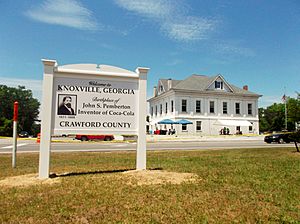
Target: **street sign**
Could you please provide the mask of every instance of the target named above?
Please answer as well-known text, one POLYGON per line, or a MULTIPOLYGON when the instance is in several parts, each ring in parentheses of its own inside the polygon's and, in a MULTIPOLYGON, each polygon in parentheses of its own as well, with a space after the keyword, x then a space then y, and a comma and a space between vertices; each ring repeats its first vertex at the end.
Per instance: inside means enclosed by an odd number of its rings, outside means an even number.
POLYGON ((41 117, 42 117, 41 130, 40 159, 39 166, 39 178, 48 178, 50 161, 51 135, 56 134, 133 134, 138 135, 136 169, 146 169, 146 92, 148 68, 144 68, 138 67, 135 72, 112 66, 92 64, 79 64, 58 66, 56 61, 43 59, 44 69, 43 93, 41 117))

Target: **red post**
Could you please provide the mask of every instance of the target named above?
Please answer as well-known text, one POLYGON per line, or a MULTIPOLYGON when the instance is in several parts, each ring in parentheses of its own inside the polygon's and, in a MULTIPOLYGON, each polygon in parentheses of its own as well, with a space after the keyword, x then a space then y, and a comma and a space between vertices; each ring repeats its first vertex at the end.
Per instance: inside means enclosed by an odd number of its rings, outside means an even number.
POLYGON ((13 124, 13 141, 12 158, 12 167, 15 168, 16 166, 16 160, 17 144, 17 129, 18 113, 18 103, 16 100, 14 103, 14 107, 13 124))
POLYGON ((14 112, 13 121, 18 121, 18 103, 16 100, 14 103, 14 112))

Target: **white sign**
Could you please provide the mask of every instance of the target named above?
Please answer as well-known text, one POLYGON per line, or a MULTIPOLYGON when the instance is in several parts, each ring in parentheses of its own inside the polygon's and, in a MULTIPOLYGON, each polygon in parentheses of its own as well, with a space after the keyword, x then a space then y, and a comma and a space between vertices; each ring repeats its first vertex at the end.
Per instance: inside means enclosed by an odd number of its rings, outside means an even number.
POLYGON ((39 166, 39 178, 43 179, 49 177, 50 156, 51 144, 51 137, 52 133, 71 134, 138 134, 136 162, 136 170, 146 169, 146 92, 148 68, 137 68, 135 72, 130 71, 120 68, 104 65, 99 66, 95 64, 81 64, 58 66, 56 60, 42 60, 44 67, 43 92, 41 118, 42 118, 41 127, 40 153, 39 166))
POLYGON ((117 81, 113 79, 105 77, 100 78, 92 77, 89 79, 78 79, 72 78, 58 77, 54 79, 54 90, 56 91, 53 109, 52 113, 55 114, 54 128, 54 132, 60 134, 68 133, 71 134, 76 134, 99 133, 99 132, 116 134, 120 133, 135 134, 137 133, 137 124, 136 120, 138 112, 137 102, 139 93, 138 88, 138 80, 122 81, 117 81))

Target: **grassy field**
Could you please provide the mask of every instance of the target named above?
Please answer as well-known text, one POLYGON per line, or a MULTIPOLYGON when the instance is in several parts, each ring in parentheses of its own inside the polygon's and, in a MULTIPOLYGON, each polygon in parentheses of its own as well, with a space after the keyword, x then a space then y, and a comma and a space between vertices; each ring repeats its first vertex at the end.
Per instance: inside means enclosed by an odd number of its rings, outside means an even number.
MULTIPOLYGON (((57 184, 7 188, 1 186, 0 195, 0 223, 236 223, 300 223, 300 154, 295 152, 290 148, 248 149, 213 151, 186 151, 148 152, 147 156, 148 162, 147 167, 153 169, 161 169, 165 171, 196 173, 199 177, 196 182, 188 182, 178 185, 169 183, 157 185, 146 185, 140 186, 128 185, 128 180, 120 171, 135 168, 135 153, 131 152, 115 153, 53 153, 51 157, 51 171, 59 175, 70 171, 70 175, 60 175, 61 182, 57 184)), ((14 176, 38 172, 38 154, 19 154, 17 158, 17 168, 13 170, 11 166, 11 157, 7 155, 0 155, 0 180, 10 176, 14 176)))

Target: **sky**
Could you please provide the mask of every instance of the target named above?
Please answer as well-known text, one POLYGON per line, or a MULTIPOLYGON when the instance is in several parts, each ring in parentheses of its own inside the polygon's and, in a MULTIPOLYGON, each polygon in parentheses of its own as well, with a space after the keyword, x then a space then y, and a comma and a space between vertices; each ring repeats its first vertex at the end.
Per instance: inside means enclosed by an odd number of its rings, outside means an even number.
POLYGON ((233 0, 105 0, 98 1, 86 0, 24 0, 20 1, 0 0, 0 84, 15 87, 21 84, 33 91, 34 97, 41 99, 43 73, 42 58, 58 60, 58 65, 84 63, 113 65, 133 71, 138 67, 149 67, 147 92, 148 98, 152 96, 153 88, 160 78, 182 80, 193 74, 212 76, 220 74, 224 77, 226 81, 241 88, 245 85, 249 86, 250 91, 263 95, 259 100, 259 107, 266 107, 281 102, 283 94, 295 98, 300 89, 300 0, 253 0, 249 1, 233 0))

